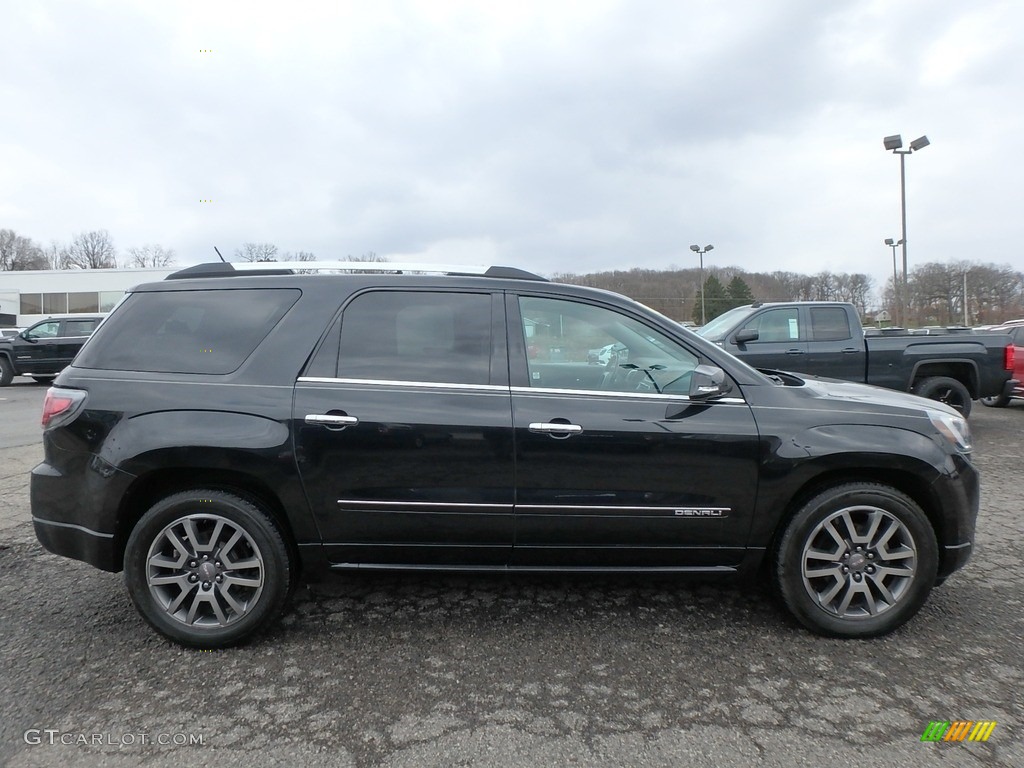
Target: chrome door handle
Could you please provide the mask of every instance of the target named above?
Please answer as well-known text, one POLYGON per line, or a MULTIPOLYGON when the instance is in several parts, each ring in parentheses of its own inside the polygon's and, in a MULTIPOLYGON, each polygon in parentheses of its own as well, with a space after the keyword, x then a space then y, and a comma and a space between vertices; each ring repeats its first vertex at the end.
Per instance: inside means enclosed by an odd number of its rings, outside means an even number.
POLYGON ((804 354, 804 350, 798 349, 790 349, 785 352, 786 355, 797 355, 804 354))
POLYGON ((533 433, 544 434, 554 434, 567 435, 579 434, 583 432, 583 427, 579 425, 564 423, 540 422, 534 422, 529 424, 528 430, 533 433))
POLYGON ((343 427, 356 425, 359 421, 357 417, 342 415, 320 414, 306 414, 304 423, 314 425, 322 425, 330 427, 343 427))

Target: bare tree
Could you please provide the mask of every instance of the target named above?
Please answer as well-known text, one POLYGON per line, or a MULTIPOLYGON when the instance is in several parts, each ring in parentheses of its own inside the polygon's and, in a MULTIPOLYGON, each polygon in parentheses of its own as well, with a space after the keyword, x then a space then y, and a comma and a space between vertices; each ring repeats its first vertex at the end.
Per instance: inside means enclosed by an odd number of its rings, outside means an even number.
POLYGON ((47 261, 42 249, 29 238, 19 235, 11 229, 2 229, 0 233, 0 270, 38 270, 47 268, 47 261))
POLYGON ((160 244, 153 245, 147 244, 141 247, 134 247, 127 250, 130 266, 142 268, 149 267, 165 267, 173 265, 176 257, 173 249, 165 249, 160 244))
POLYGON ((260 243, 252 242, 245 242, 241 248, 236 249, 234 255, 237 260, 252 262, 268 262, 277 260, 278 247, 271 243, 264 242, 260 243))
POLYGON ((352 262, 386 262, 390 260, 386 257, 380 256, 373 251, 369 251, 357 257, 347 256, 345 260, 352 262))
POLYGON ((116 267, 116 252, 111 238, 107 230, 97 230, 89 232, 83 232, 76 236, 68 248, 67 261, 68 268, 89 269, 107 269, 116 267))
POLYGON ((43 252, 47 262, 47 268, 53 270, 68 269, 69 250, 67 245, 53 239, 49 246, 45 248, 43 252))
POLYGON ((289 252, 289 251, 284 253, 281 260, 287 262, 309 262, 316 261, 317 259, 314 253, 306 251, 289 252))

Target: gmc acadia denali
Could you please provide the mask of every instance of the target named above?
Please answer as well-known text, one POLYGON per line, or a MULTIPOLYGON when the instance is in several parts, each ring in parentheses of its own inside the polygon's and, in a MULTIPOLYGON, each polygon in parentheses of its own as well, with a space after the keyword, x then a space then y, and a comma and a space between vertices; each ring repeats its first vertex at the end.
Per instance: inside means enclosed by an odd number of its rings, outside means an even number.
POLYGON ((47 549, 109 571, 121 571, 137 610, 157 631, 182 644, 213 649, 242 641, 280 615, 297 581, 330 570, 379 569, 484 571, 649 572, 718 576, 767 575, 793 617, 818 634, 857 638, 885 634, 914 616, 935 586, 968 561, 980 496, 968 426, 955 409, 921 397, 852 383, 760 373, 713 344, 633 301, 605 291, 552 283, 519 270, 392 264, 303 264, 200 265, 132 290, 49 389, 43 413, 45 459, 31 473, 31 504, 36 535, 47 549))

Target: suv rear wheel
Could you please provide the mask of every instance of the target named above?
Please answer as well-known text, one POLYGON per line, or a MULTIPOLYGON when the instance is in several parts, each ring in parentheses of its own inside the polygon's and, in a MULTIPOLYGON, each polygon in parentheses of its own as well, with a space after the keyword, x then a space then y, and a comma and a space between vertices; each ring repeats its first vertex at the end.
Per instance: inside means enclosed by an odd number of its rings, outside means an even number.
POLYGON ((922 510, 911 498, 891 487, 868 483, 852 483, 828 489, 808 501, 791 520, 778 545, 775 562, 775 583, 787 608, 804 626, 821 635, 851 638, 863 638, 887 634, 911 618, 924 603, 936 581, 938 547, 934 531, 922 510))
POLYGON ((248 501, 228 493, 211 490, 191 490, 166 497, 148 510, 129 535, 124 558, 125 581, 135 606, 148 623, 170 639, 186 645, 205 648, 219 648, 241 642, 276 618, 286 603, 294 574, 288 549, 278 529, 267 514, 248 501))

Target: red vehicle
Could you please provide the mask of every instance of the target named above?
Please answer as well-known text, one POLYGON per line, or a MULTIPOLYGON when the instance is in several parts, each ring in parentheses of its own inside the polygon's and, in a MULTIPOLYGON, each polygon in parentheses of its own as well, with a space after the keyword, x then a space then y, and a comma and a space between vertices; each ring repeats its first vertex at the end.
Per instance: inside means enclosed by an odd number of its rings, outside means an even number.
POLYGON ((1006 354, 1012 356, 1012 359, 1007 361, 1007 367, 1013 369, 1012 378, 1016 380, 1012 393, 983 398, 979 401, 984 405, 992 407, 1004 407, 1009 404, 1012 399, 1024 399, 1024 324, 1015 324, 992 328, 986 333, 1008 332, 1013 345, 1007 348, 1006 354))

